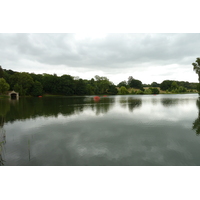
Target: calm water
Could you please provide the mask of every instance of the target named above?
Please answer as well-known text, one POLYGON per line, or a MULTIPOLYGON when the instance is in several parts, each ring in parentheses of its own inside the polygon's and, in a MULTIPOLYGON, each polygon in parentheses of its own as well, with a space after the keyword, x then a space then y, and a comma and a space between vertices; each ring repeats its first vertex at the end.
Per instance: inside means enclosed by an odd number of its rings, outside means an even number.
POLYGON ((79 165, 84 166, 109 166, 113 165, 118 166, 134 165, 145 166, 176 165, 180 166, 185 165, 200 165, 200 136, 200 104, 197 94, 188 94, 186 95, 144 95, 122 96, 113 96, 101 97, 100 102, 95 102, 91 96, 86 97, 50 98, 21 98, 17 102, 16 100, 0 99, 0 165, 22 166, 27 165, 50 166, 65 166, 70 165, 75 166, 79 165))

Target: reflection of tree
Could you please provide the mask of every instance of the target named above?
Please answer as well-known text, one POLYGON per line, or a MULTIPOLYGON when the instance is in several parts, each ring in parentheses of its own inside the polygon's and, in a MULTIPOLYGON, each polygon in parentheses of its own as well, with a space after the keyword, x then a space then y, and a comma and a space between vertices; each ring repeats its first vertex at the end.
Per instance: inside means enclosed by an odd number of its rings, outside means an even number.
POLYGON ((0 116, 5 116, 10 109, 10 104, 9 104, 7 99, 4 99, 0 101, 0 116))
POLYGON ((141 107, 142 103, 142 100, 140 99, 128 98, 128 103, 129 111, 132 112, 133 112, 134 109, 137 108, 141 107))
POLYGON ((154 99, 154 97, 151 101, 153 102, 151 103, 155 105, 158 104, 158 99, 154 99))
MULTIPOLYGON (((3 158, 3 152, 4 144, 6 143, 6 139, 5 130, 3 128, 3 122, 1 121, 0 128, 0 166, 4 165, 4 161, 5 162, 3 158)), ((0 120, 2 120, 2 116, 0 119, 0 120)))
POLYGON ((124 97, 122 96, 119 101, 122 108, 126 108, 127 104, 127 97, 124 97))
MULTIPOLYGON (((39 117, 39 116, 50 117, 48 116, 53 116, 57 117, 60 114, 67 116, 79 113, 83 111, 83 98, 20 98, 20 100, 14 103, 13 102, 5 101, 3 106, 2 107, 6 107, 6 106, 10 109, 7 109, 4 113, 6 122, 12 122, 16 120, 21 120, 39 117)), ((2 102, 0 99, 0 116, 1 114, 1 109, 2 102)))
POLYGON ((113 100, 114 100, 113 98, 105 97, 106 98, 101 98, 100 101, 94 104, 93 104, 92 108, 95 112, 96 110, 96 115, 98 115, 102 113, 103 115, 103 113, 107 113, 114 104, 113 100))
POLYGON ((184 104, 189 102, 189 101, 186 97, 185 99, 183 98, 165 98, 161 99, 161 104, 162 102, 163 106, 168 107, 174 106, 178 104, 184 104))
POLYGON ((62 114, 64 116, 69 116, 83 112, 84 110, 89 108, 93 110, 97 115, 101 113, 107 113, 110 108, 113 104, 114 100, 114 98, 105 97, 101 97, 100 101, 98 102, 94 102, 93 97, 57 97, 46 97, 42 98, 22 98, 18 101, 13 102, 5 101, 0 100, 0 117, 1 115, 5 116, 5 122, 13 122, 16 120, 33 119, 41 116, 46 117, 55 116, 53 117, 58 117, 59 114, 62 114))
POLYGON ((129 111, 132 112, 133 112, 134 109, 137 108, 141 107, 142 103, 142 100, 140 99, 138 99, 130 97, 126 98, 128 97, 121 97, 120 101, 119 101, 121 106, 124 108, 126 108, 127 104, 128 105, 129 111))
POLYGON ((200 97, 199 97, 196 102, 196 105, 198 109, 198 117, 193 123, 193 125, 192 129, 195 130, 196 130, 196 134, 199 135, 200 133, 200 97))
POLYGON ((0 101, 0 166, 4 165, 4 161, 5 163, 3 156, 4 145, 6 142, 6 137, 5 130, 3 128, 5 121, 5 117, 7 113, 10 109, 10 105, 8 103, 7 99, 4 99, 0 101))
POLYGON ((162 106, 169 107, 177 104, 178 100, 179 99, 168 98, 164 98, 160 100, 162 101, 160 102, 164 105, 162 106))

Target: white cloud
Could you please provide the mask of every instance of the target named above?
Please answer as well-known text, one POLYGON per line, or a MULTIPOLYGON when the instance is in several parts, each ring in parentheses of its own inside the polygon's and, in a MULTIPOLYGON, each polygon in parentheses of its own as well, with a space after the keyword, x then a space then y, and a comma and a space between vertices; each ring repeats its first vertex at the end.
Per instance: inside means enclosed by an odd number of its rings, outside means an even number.
POLYGON ((97 33, 93 33, 65 34, 0 34, 0 41, 1 43, 0 52, 2 56, 1 66, 6 69, 11 69, 15 71, 23 71, 39 73, 55 73, 59 75, 65 74, 69 74, 73 76, 78 76, 81 78, 90 79, 96 75, 106 76, 117 85, 120 81, 127 80, 130 75, 144 83, 150 83, 154 81, 159 82, 168 79, 196 82, 198 78, 192 69, 192 64, 199 55, 198 49, 200 45, 200 34, 133 34, 113 34, 97 33))

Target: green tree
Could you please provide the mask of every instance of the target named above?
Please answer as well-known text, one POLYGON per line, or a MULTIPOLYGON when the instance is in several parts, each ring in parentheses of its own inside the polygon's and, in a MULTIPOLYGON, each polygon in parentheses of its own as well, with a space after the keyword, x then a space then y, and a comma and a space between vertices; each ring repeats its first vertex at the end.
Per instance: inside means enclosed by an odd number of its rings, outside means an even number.
POLYGON ((55 94, 59 94, 60 87, 60 83, 59 78, 56 74, 52 75, 48 74, 43 74, 43 88, 45 93, 55 94))
POLYGON ((141 90, 137 90, 136 93, 137 94, 143 94, 145 93, 141 90))
POLYGON ((151 85, 151 87, 159 87, 159 84, 156 82, 152 82, 151 85))
POLYGON ((108 94, 115 95, 119 92, 118 91, 115 85, 113 84, 114 85, 109 85, 108 94))
POLYGON ((176 80, 175 82, 174 80, 171 84, 171 90, 176 90, 178 87, 176 80))
POLYGON ((193 69, 198 75, 198 79, 200 83, 200 58, 197 58, 195 63, 192 63, 193 67, 193 69))
POLYGON ((9 81, 10 79, 11 88, 14 89, 14 87, 20 88, 20 91, 16 91, 19 92, 20 94, 21 95, 30 95, 32 87, 34 83, 33 78, 27 73, 24 72, 20 73, 18 72, 11 75, 9 81))
POLYGON ((2 94, 9 90, 10 86, 5 80, 4 78, 0 78, 0 93, 2 94))
POLYGON ((171 85, 173 81, 168 80, 164 80, 160 85, 160 89, 165 91, 166 90, 170 90, 171 89, 171 85))
POLYGON ((187 91, 185 87, 181 86, 179 87, 178 88, 178 93, 185 93, 187 91))
POLYGON ((154 87, 152 88, 150 88, 153 95, 154 94, 159 94, 159 92, 158 88, 154 87))
POLYGON ((22 85, 20 85, 17 83, 16 83, 13 88, 13 90, 17 92, 21 95, 25 95, 23 90, 22 85))
POLYGON ((144 94, 152 94, 152 90, 149 88, 147 89, 145 89, 144 94))
POLYGON ((42 85, 39 81, 35 81, 32 88, 31 95, 36 96, 41 96, 43 93, 43 86, 42 85))
POLYGON ((200 96, 200 57, 197 58, 195 63, 192 63, 193 67, 193 70, 198 74, 199 86, 198 85, 197 89, 200 96))
POLYGON ((79 95, 83 95, 86 94, 87 90, 87 88, 86 84, 83 79, 78 79, 80 80, 75 80, 75 94, 79 95))
POLYGON ((1 66, 0 67, 0 78, 3 78, 4 76, 4 72, 1 66))
POLYGON ((75 91, 75 81, 73 77, 69 75, 65 75, 67 74, 63 75, 59 78, 59 92, 58 90, 59 94, 60 94, 68 96, 73 95, 75 91))
POLYGON ((122 86, 126 87, 127 89, 128 87, 128 85, 126 81, 122 81, 116 86, 120 88, 122 86))
POLYGON ((131 77, 129 77, 128 83, 131 88, 136 88, 142 90, 143 90, 142 82, 140 80, 134 79, 131 77))
POLYGON ((89 95, 94 95, 95 94, 94 91, 94 87, 90 84, 88 83, 86 86, 86 94, 89 95))
POLYGON ((109 86, 112 85, 112 84, 107 77, 101 77, 97 75, 95 77, 96 81, 97 91, 97 93, 102 94, 107 94, 109 89, 109 86))
POLYGON ((121 86, 119 90, 118 94, 123 95, 129 94, 128 90, 125 88, 127 87, 121 86))
POLYGON ((130 85, 132 81, 133 80, 135 79, 131 76, 128 77, 128 82, 127 82, 129 86, 130 86, 130 85))

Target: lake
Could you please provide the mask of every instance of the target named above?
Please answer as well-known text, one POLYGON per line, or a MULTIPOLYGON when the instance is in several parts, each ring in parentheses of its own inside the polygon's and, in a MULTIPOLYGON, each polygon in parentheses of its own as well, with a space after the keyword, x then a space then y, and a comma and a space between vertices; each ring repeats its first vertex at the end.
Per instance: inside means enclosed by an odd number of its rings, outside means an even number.
POLYGON ((94 100, 94 96, 76 97, 54 97, 32 98, 21 98, 18 100, 0 99, 0 165, 11 166, 186 166, 200 166, 200 102, 197 94, 161 94, 159 95, 100 96, 100 100, 94 100))

